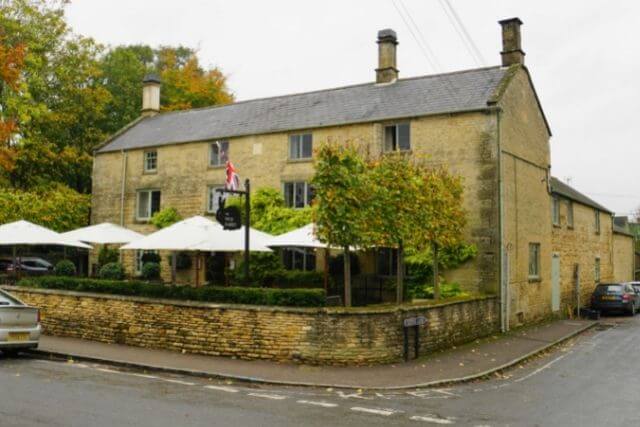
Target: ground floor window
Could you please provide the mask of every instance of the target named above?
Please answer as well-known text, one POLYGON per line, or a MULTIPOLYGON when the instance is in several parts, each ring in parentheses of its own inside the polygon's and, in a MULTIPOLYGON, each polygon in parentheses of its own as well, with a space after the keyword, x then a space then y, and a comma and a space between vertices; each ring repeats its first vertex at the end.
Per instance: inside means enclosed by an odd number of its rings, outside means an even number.
POLYGON ((398 253, 397 249, 389 248, 378 248, 376 252, 376 271, 378 275, 383 276, 395 276, 397 273, 397 259, 398 253))
POLYGON ((540 277, 540 243, 529 243, 529 278, 533 278, 536 279, 540 277))
POLYGON ((282 258, 285 269, 290 270, 315 271, 316 267, 316 257, 315 250, 310 248, 287 248, 282 250, 282 258))
POLYGON ((149 253, 157 253, 157 251, 151 250, 138 250, 136 251, 135 260, 135 273, 138 275, 142 273, 143 260, 142 259, 143 255, 149 253))
POLYGON ((216 213, 219 207, 220 198, 224 195, 223 194, 215 190, 219 189, 223 189, 225 187, 222 185, 212 185, 207 187, 207 213, 216 213))

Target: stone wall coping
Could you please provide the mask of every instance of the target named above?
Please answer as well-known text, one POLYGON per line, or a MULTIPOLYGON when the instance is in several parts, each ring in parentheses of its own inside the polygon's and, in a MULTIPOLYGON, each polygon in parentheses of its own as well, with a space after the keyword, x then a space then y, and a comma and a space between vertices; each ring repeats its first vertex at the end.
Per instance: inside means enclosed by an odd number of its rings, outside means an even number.
POLYGON ((82 298, 106 299, 149 304, 159 304, 183 307, 217 309, 242 310, 268 312, 280 312, 306 314, 358 315, 401 313, 408 313, 428 309, 432 309, 484 300, 498 299, 496 295, 478 295, 468 299, 463 299, 433 304, 418 304, 383 307, 354 307, 350 308, 340 307, 320 307, 316 308, 294 307, 251 305, 244 304, 212 303, 131 296, 61 290, 57 289, 46 289, 7 285, 0 285, 0 288, 8 291, 27 292, 52 295, 61 295, 82 298))

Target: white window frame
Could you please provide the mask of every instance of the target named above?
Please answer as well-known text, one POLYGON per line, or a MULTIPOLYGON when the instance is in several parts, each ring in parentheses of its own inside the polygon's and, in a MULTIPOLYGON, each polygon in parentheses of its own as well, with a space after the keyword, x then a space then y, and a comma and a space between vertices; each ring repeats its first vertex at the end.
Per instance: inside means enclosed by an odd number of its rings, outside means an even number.
POLYGON ((230 145, 228 141, 218 141, 223 153, 224 153, 226 147, 226 156, 223 158, 221 158, 217 143, 211 143, 209 146, 209 167, 219 167, 224 166, 226 162, 229 157, 229 153, 230 145), (214 148, 218 150, 214 158, 214 148))
MULTIPOLYGON (((317 264, 317 257, 314 248, 294 247, 285 247, 282 251, 282 260, 283 264, 287 270, 292 271, 315 271, 317 264), (294 258, 297 257, 302 257, 302 270, 293 268, 289 269, 288 270, 285 261, 285 251, 291 252, 294 258), (315 260, 314 264, 313 269, 309 268, 311 266, 307 265, 307 257, 309 256, 313 256, 315 260)), ((292 263, 295 264, 295 262, 292 263)))
POLYGON ((305 207, 310 206, 311 201, 310 198, 310 191, 309 191, 311 184, 307 181, 287 181, 282 183, 282 189, 285 200, 285 206, 290 208, 301 209, 305 207), (304 202, 303 206, 296 206, 295 199, 297 185, 298 186, 302 184, 304 187, 303 196, 304 202), (287 199, 287 193, 286 189, 288 184, 293 184, 293 199, 291 204, 287 202, 290 202, 287 199))
POLYGON ((400 122, 398 123, 390 124, 383 126, 383 152, 391 153, 394 152, 406 152, 411 151, 411 127, 409 122, 400 122), (399 131, 400 127, 407 125, 408 135, 408 140, 409 148, 400 148, 400 136, 399 131), (396 147, 387 147, 387 129, 394 127, 396 147))
POLYGON ((156 192, 160 193, 160 200, 162 200, 161 190, 157 189, 140 189, 142 190, 137 190, 136 195, 136 203, 135 210, 136 220, 141 221, 148 221, 153 215, 152 211, 152 207, 153 193, 156 192), (140 198, 142 193, 148 193, 147 206, 147 211, 149 215, 146 217, 142 217, 138 214, 140 214, 140 198))
POLYGON ((221 196, 221 193, 217 192, 216 193, 216 189, 224 189, 224 184, 216 184, 212 185, 207 185, 206 212, 210 214, 215 214, 218 208, 217 198, 221 196))
POLYGON ((560 226, 560 201, 559 197, 554 195, 552 198, 552 224, 556 226, 560 226))
POLYGON ((143 165, 144 169, 144 172, 148 173, 157 172, 158 168, 158 154, 157 150, 148 150, 150 151, 145 151, 143 155, 144 159, 143 165), (151 160, 153 163, 153 167, 148 167, 151 160))
POLYGON ((297 134, 293 134, 289 135, 289 160, 304 160, 311 159, 313 154, 313 137, 312 133, 301 133, 297 134), (304 137, 309 137, 311 145, 311 149, 308 156, 303 155, 304 141, 304 137))
POLYGON ((540 279, 540 263, 541 255, 540 257, 541 247, 540 243, 534 242, 529 242, 528 273, 529 279, 540 279), (532 255, 536 255, 533 258, 532 255))

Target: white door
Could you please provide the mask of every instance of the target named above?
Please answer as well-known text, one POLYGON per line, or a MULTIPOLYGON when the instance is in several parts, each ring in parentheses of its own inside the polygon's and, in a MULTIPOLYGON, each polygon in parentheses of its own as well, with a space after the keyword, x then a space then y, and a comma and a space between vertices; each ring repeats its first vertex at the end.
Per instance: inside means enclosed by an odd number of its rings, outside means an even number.
POLYGON ((553 254, 552 259, 551 271, 552 287, 552 311, 560 311, 560 258, 559 254, 553 254))

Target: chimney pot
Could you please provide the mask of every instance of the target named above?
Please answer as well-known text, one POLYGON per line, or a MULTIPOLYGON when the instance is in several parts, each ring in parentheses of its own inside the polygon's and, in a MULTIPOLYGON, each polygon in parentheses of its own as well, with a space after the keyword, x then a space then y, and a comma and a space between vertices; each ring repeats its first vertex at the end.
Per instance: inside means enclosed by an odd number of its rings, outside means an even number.
POLYGON ((503 45, 501 54, 503 66, 509 66, 515 64, 524 64, 524 59, 525 53, 521 47, 521 32, 520 28, 523 23, 519 18, 515 17, 513 18, 505 19, 498 22, 502 28, 502 43, 503 45))
POLYGON ((161 80, 158 75, 152 73, 144 76, 143 81, 142 108, 142 116, 153 116, 159 113, 160 109, 160 94, 161 80))
POLYGON ((376 83, 391 83, 398 79, 398 70, 396 67, 396 47, 398 44, 396 32, 391 29, 383 29, 378 32, 377 45, 378 43, 378 68, 376 68, 376 83))

